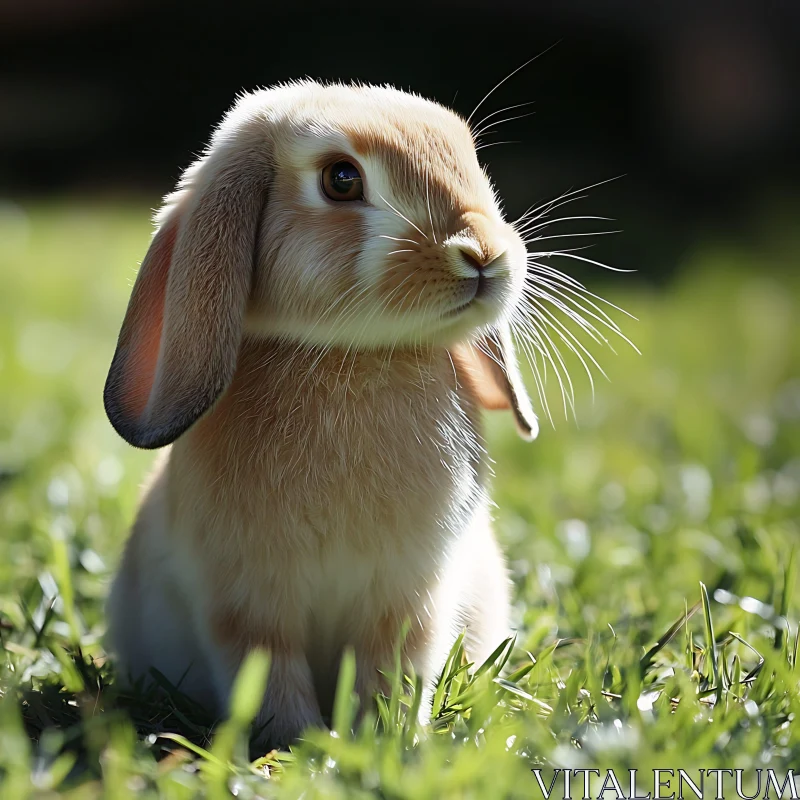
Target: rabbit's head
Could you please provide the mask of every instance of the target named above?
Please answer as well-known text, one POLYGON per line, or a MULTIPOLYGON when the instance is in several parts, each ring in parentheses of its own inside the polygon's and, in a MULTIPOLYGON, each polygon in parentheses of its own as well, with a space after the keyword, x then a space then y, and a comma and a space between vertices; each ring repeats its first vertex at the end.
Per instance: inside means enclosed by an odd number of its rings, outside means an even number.
POLYGON ((205 156, 189 167, 157 216, 158 229, 137 278, 106 386, 106 409, 115 428, 133 445, 154 448, 171 442, 208 409, 230 383, 243 335, 278 337, 309 345, 374 349, 426 345, 454 347, 475 341, 476 377, 488 406, 513 408, 523 434, 535 433, 535 418, 519 379, 507 323, 519 300, 525 279, 526 251, 518 233, 504 220, 489 180, 478 161, 470 128, 459 116, 433 102, 389 88, 319 84, 308 81, 247 94, 236 103, 215 132, 205 156))

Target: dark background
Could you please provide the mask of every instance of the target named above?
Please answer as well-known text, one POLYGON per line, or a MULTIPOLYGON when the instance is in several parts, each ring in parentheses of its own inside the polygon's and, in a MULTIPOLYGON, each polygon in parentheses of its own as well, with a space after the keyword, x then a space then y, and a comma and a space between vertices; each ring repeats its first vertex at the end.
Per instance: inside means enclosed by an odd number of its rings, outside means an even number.
POLYGON ((491 141, 517 140, 482 152, 512 218, 528 207, 567 190, 622 175, 621 179, 597 188, 573 212, 613 216, 625 235, 600 238, 592 255, 656 280, 670 272, 698 237, 716 236, 746 242, 764 236, 764 214, 793 205, 800 191, 800 4, 795 2, 644 2, 637 0, 418 2, 355 4, 312 2, 183 3, 140 0, 0 0, 0 193, 14 197, 136 194, 153 205, 202 147, 211 129, 239 91, 303 76, 394 84, 436 99, 467 115, 492 86, 527 59, 557 45, 500 87, 480 110, 484 113, 531 100, 533 115, 499 127, 491 141))

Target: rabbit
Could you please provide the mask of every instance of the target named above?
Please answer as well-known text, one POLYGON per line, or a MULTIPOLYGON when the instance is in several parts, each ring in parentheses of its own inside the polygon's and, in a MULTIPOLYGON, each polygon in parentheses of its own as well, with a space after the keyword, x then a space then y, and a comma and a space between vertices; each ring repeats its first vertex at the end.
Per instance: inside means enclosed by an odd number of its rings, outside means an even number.
POLYGON ((109 645, 126 680, 148 682, 156 670, 215 715, 225 713, 234 677, 248 650, 265 647, 271 654, 270 678, 256 722, 269 746, 283 746, 329 718, 342 652, 352 647, 362 710, 371 702, 406 627, 401 657, 424 680, 423 722, 430 710, 431 690, 461 629, 469 658, 480 663, 509 635, 510 579, 490 521, 489 472, 481 425, 482 409, 510 409, 524 439, 537 435, 537 419, 521 378, 510 329, 525 279, 526 251, 520 235, 505 221, 489 179, 479 164, 472 133, 464 118, 432 101, 388 87, 319 83, 307 79, 242 95, 224 117, 203 156, 189 166, 155 218, 156 230, 132 291, 104 391, 105 410, 116 432, 137 448, 165 448, 147 486, 108 599, 109 645))

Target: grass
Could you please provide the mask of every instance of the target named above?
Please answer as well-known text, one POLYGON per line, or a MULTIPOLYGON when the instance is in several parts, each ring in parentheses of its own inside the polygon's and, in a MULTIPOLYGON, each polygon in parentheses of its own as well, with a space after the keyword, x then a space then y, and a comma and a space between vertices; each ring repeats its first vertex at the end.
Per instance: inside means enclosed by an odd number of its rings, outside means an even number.
POLYGON ((497 528, 512 566, 518 636, 485 665, 468 665, 456 645, 436 692, 433 724, 423 731, 415 723, 416 681, 395 671, 390 696, 381 699, 354 734, 353 659, 345 657, 331 731, 313 731, 289 753, 249 753, 246 731, 268 671, 268 659, 257 655, 240 674, 229 721, 213 721, 167 685, 160 693, 120 695, 102 646, 103 602, 151 455, 130 449, 113 433, 102 412, 101 390, 136 264, 145 250, 150 226, 143 206, 105 205, 0 206, 0 525, 0 688, 0 797, 284 797, 485 798, 541 796, 532 768, 549 784, 553 768, 650 769, 773 768, 778 772, 800 764, 800 669, 798 665, 800 458, 800 284, 776 245, 751 252, 714 244, 687 256, 675 282, 658 292, 616 275, 606 292, 642 320, 623 327, 644 353, 606 353, 602 361, 612 382, 599 382, 593 404, 587 382, 578 388, 578 421, 546 425, 533 446, 517 441, 509 418, 489 417, 490 449, 496 463, 497 528))

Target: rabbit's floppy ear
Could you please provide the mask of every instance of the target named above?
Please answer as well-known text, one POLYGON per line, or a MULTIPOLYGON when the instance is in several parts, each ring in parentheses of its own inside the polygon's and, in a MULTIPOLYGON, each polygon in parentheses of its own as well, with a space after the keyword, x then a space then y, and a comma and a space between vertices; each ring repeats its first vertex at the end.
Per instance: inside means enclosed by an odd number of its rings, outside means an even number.
POLYGON ((519 435, 528 442, 535 439, 540 429, 520 373, 510 329, 507 324, 501 324, 491 333, 482 335, 477 342, 466 345, 460 345, 455 349, 456 363, 464 368, 482 406, 488 409, 512 409, 519 435))
POLYGON ((229 385, 235 369, 246 306, 251 287, 258 226, 266 198, 270 170, 263 123, 256 132, 228 116, 216 133, 206 156, 187 169, 176 192, 167 198, 158 230, 143 261, 132 292, 105 387, 104 400, 107 414, 116 431, 132 445, 153 449, 170 443, 195 422, 229 385))

